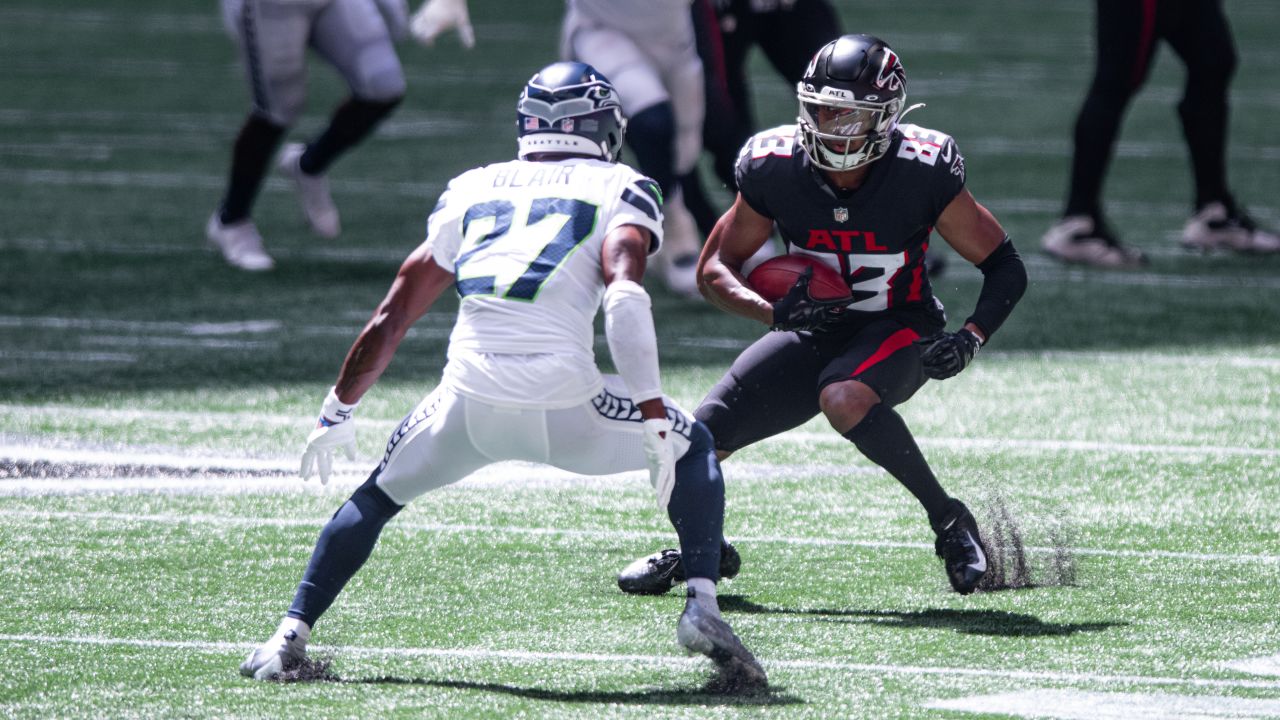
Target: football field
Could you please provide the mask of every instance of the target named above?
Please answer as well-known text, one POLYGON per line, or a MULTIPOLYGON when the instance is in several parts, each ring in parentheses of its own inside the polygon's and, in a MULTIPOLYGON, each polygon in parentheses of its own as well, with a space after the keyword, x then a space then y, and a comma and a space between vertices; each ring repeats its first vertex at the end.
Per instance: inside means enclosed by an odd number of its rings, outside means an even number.
MULTIPOLYGON (((0 718, 424 717, 437 718, 1280 718, 1280 257, 1187 254, 1176 243, 1190 209, 1191 174, 1176 112, 1184 71, 1166 46, 1128 115, 1105 190, 1112 224, 1152 262, 1133 273, 1064 268, 1039 253, 1039 236, 1062 209, 1075 113, 1091 72, 1091 1, 838 2, 846 30, 879 34, 903 55, 910 101, 928 103, 910 121, 953 135, 965 157, 970 190, 1003 222, 1027 263, 1031 284, 1016 312, 965 373, 928 384, 900 410, 946 488, 973 508, 998 565, 990 588, 964 598, 949 591, 925 517, 909 494, 819 419, 727 460, 727 533, 744 556, 741 575, 719 586, 724 615, 770 673, 771 692, 746 698, 707 691, 708 661, 685 655, 674 639, 681 597, 624 597, 613 582, 620 567, 675 540, 643 473, 591 479, 533 465, 501 464, 410 504, 385 530, 379 548, 314 631, 312 654, 329 662, 326 677, 305 683, 252 683, 236 672, 245 654, 270 634, 289 602, 320 527, 377 462, 400 417, 437 383, 457 300, 447 297, 410 332, 391 368, 358 409, 359 455, 326 487, 296 479, 297 456, 344 354, 411 249, 446 181, 466 168, 514 156, 514 98, 533 71, 555 58, 561 2, 471 1, 478 47, 466 52, 451 35, 428 47, 401 45, 410 95, 376 135, 335 164, 331 177, 345 232, 335 241, 310 236, 285 178, 269 177, 254 214, 278 268, 253 275, 229 269, 203 239, 203 224, 221 196, 231 145, 249 99, 215 2, 187 0, 7 0, 0 14, 0 718)), ((1262 225, 1280 227, 1280 7, 1272 0, 1227 0, 1241 60, 1231 92, 1230 177, 1238 198, 1262 225)), ((761 328, 674 296, 652 281, 665 390, 690 409, 761 328)), ((934 285, 956 327, 974 305, 982 275, 945 249, 950 264, 934 285)), ((758 57, 753 88, 761 125, 792 121, 794 93, 758 57)), ((313 61, 307 111, 293 137, 310 137, 345 93, 335 72, 313 61)))

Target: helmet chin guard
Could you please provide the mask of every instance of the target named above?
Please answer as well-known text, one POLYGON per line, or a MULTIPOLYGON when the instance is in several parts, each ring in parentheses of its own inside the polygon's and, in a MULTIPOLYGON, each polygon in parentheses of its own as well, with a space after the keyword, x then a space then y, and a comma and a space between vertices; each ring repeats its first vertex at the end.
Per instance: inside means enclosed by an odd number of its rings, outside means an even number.
POLYGON ((818 167, 834 171, 851 170, 877 160, 886 153, 900 119, 906 112, 920 106, 906 107, 906 75, 898 56, 882 41, 869 35, 846 35, 824 46, 811 60, 797 88, 800 112, 797 121, 800 131, 801 143, 810 159, 818 167))
POLYGON ((616 91, 608 80, 591 66, 577 62, 559 62, 545 67, 529 80, 517 103, 518 158, 524 159, 537 154, 566 154, 597 158, 610 162, 616 161, 622 146, 626 123, 616 91))

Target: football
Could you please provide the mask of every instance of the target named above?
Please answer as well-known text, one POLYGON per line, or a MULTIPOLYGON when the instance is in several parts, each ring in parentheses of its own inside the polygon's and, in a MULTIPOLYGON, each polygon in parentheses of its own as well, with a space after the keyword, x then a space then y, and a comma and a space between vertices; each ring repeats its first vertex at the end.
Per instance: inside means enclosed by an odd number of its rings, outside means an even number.
POLYGON ((816 300, 831 300, 851 298, 851 292, 849 286, 837 271, 822 263, 806 256, 789 254, 775 257, 764 262, 751 271, 747 278, 748 283, 761 297, 770 302, 776 302, 789 291, 806 268, 813 267, 813 273, 809 287, 810 296, 816 300))

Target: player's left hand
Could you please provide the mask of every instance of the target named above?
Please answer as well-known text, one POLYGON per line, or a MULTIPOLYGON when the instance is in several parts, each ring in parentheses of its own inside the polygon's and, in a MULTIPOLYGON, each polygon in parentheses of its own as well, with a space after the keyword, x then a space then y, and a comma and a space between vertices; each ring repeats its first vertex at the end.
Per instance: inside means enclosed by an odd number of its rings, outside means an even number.
POLYGON ((463 47, 470 49, 475 45, 475 35, 471 24, 466 0, 427 0, 414 15, 410 24, 410 30, 413 37, 426 46, 432 45, 438 36, 449 29, 456 29, 463 47))
POLYGON ((300 474, 304 481, 309 479, 314 469, 318 471, 321 484, 327 486, 332 470, 333 451, 340 448, 349 460, 355 460, 356 435, 353 414, 357 404, 345 404, 337 398, 335 391, 331 389, 322 407, 315 429, 310 433, 301 459, 300 474))
POLYGON ((659 510, 666 510, 675 484, 675 466, 676 462, 672 424, 668 418, 644 419, 644 450, 648 465, 651 483, 655 489, 659 510))
POLYGON ((944 331, 914 341, 919 348, 925 374, 932 379, 946 379, 956 375, 967 367, 973 360, 982 344, 981 339, 972 331, 965 327, 953 333, 944 331))
POLYGON ((847 305, 851 301, 847 298, 836 300, 818 300, 813 298, 809 291, 809 286, 813 272, 812 267, 807 267, 786 294, 773 304, 773 321, 769 329, 776 331, 807 331, 822 330, 836 323, 843 314, 847 305))

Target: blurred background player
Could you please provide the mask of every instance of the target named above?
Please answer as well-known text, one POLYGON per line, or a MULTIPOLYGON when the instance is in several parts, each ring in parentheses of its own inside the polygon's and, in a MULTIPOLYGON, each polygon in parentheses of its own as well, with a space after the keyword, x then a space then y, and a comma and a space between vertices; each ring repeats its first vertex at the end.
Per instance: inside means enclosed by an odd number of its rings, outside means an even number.
POLYGON ((703 67, 696 48, 689 0, 567 0, 562 32, 562 57, 593 65, 614 82, 629 120, 627 142, 640 170, 658 182, 664 195, 666 249, 659 263, 662 278, 671 290, 686 297, 698 298, 695 267, 702 243, 696 224, 682 200, 681 178, 693 171, 700 154, 704 112, 703 67))
MULTIPOLYGON (((925 509, 950 585, 961 594, 972 592, 989 569, 977 524, 967 507, 944 491, 895 406, 908 401, 929 379, 946 379, 964 370, 1011 313, 1028 283, 1024 265, 1000 224, 967 190, 964 161, 953 139, 942 132, 899 122, 906 111, 906 73, 896 53, 882 41, 869 35, 846 35, 822 48, 809 63, 797 87, 799 122, 758 133, 745 146, 737 162, 737 198, 710 236, 699 263, 703 291, 708 300, 725 311, 760 322, 771 330, 741 353, 694 413, 712 431, 719 458, 823 415, 834 430, 901 483, 925 509), (807 276, 801 276, 785 296, 771 304, 754 291, 744 277, 743 266, 769 238, 776 225, 790 252, 823 263, 846 279, 853 299, 818 301, 809 296, 807 276), (944 307, 933 294, 924 265, 934 229, 961 256, 977 266, 985 278, 974 311, 956 332, 947 332, 944 307)), ((630 564, 617 579, 624 592, 663 593, 682 575, 680 552, 664 551, 630 564)))
POLYGON ((286 145, 277 161, 280 169, 295 185, 304 214, 312 230, 321 237, 334 238, 340 233, 339 213, 331 198, 326 171, 341 154, 365 138, 402 100, 406 87, 404 74, 393 46, 393 37, 407 35, 409 17, 403 0, 222 0, 224 21, 236 37, 252 98, 252 108, 234 143, 228 182, 222 201, 206 225, 206 236, 232 266, 251 271, 265 271, 275 266, 251 217, 252 207, 277 146, 303 110, 306 92, 306 53, 310 47, 341 74, 350 88, 351 96, 335 110, 326 128, 312 142, 286 145))
POLYGON ((544 68, 528 82, 517 104, 518 159, 477 168, 451 180, 428 219, 428 238, 405 260, 389 292, 351 348, 303 454, 302 476, 318 468, 322 482, 327 481, 335 448, 354 453, 356 405, 387 367, 404 335, 446 289, 455 286, 461 298, 441 382, 407 417, 388 443, 383 462, 324 526, 291 606, 274 635, 243 662, 240 673, 265 681, 301 663, 313 626, 371 554, 384 525, 412 499, 503 459, 545 463, 579 474, 602 475, 648 468, 659 502, 677 531, 690 577, 686 605, 677 625, 677 640, 685 648, 712 658, 728 686, 760 690, 767 682, 764 670, 722 619, 716 598, 725 489, 709 431, 662 394, 650 298, 641 285, 647 259, 662 243, 661 197, 654 181, 617 162, 626 126, 614 88, 593 67, 565 61, 544 68), (621 376, 601 376, 593 352, 593 318, 603 305, 609 350, 621 376))
MULTIPOLYGON (((712 155, 714 172, 726 188, 736 190, 734 170, 739 150, 757 129, 747 69, 751 50, 758 47, 789 88, 794 88, 814 54, 826 44, 842 35, 840 18, 828 0, 694 0, 693 17, 699 54, 704 64, 706 108, 703 130, 703 146, 712 155)), ((720 213, 711 209, 696 172, 685 177, 684 185, 686 201, 704 235, 708 235, 720 213)))
POLYGON ((1134 268, 1147 262, 1143 252, 1123 245, 1105 220, 1101 200, 1102 187, 1123 116, 1132 98, 1146 80, 1160 40, 1167 41, 1186 66, 1186 82, 1182 99, 1177 108, 1192 166, 1195 192, 1194 213, 1182 230, 1181 245, 1203 251, 1221 249, 1265 253, 1280 252, 1280 236, 1259 228, 1235 201, 1227 186, 1226 155, 1228 123, 1228 88, 1236 66, 1236 51, 1221 0, 1096 0, 1096 48, 1094 76, 1076 120, 1069 192, 1063 216, 1041 239, 1044 252, 1062 261, 1106 268, 1134 268))

